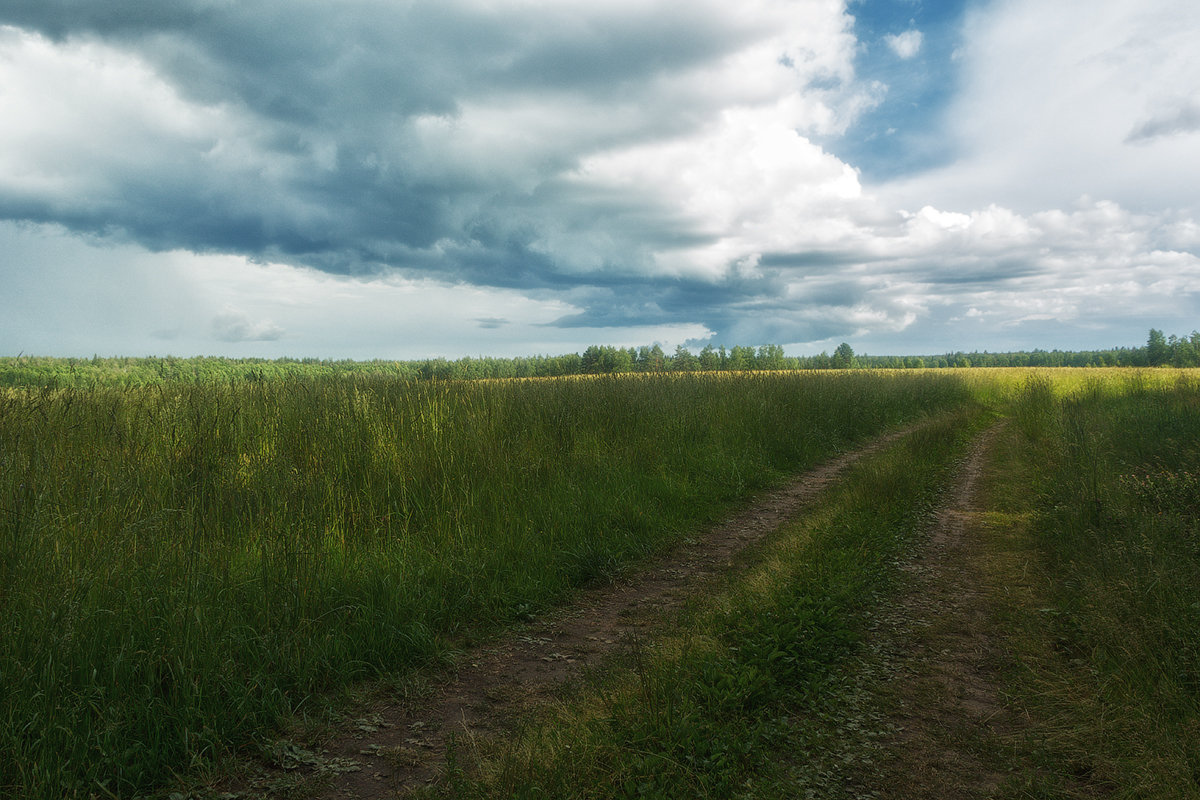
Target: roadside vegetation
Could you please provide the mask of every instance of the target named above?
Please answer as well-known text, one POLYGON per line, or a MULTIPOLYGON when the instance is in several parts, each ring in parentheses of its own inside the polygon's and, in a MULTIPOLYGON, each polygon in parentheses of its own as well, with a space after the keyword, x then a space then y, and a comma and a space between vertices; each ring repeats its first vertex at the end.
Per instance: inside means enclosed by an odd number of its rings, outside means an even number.
POLYGON ((1155 381, 1140 373, 1095 380, 1064 394, 1044 377, 1029 377, 1014 401, 1015 430, 1006 447, 998 451, 992 491, 994 506, 1010 520, 1005 546, 1027 553, 1035 591, 1029 603, 1010 605, 1007 625, 1017 663, 1011 686, 1033 720, 1026 749, 1037 756, 1036 769, 1011 791, 1014 797, 1200 798, 1200 374, 1183 373, 1155 381))
POLYGON ((0 794, 33 798, 131 797, 153 793, 177 776, 259 741, 285 716, 310 709, 314 697, 365 678, 400 678, 408 669, 437 662, 475 636, 565 600, 574 587, 617 575, 626 565, 668 546, 755 492, 887 428, 970 403, 963 379, 951 374, 876 374, 862 371, 814 374, 654 375, 572 380, 488 382, 412 382, 381 375, 159 382, 149 386, 0 390, 0 794))

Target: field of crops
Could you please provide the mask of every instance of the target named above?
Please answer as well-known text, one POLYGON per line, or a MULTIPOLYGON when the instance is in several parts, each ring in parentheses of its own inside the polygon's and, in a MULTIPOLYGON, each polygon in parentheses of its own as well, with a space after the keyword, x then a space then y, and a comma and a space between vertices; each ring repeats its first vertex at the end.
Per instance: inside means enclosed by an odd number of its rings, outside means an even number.
POLYGON ((3 390, 0 408, 0 794, 30 797, 132 796, 153 791, 178 774, 253 741, 313 696, 366 677, 394 675, 436 661, 465 638, 563 601, 575 586, 613 576, 630 562, 661 549, 765 487, 883 429, 972 402, 963 378, 950 374, 836 372, 823 374, 655 375, 569 380, 419 383, 370 374, 301 379, 168 382, 139 387, 3 390))

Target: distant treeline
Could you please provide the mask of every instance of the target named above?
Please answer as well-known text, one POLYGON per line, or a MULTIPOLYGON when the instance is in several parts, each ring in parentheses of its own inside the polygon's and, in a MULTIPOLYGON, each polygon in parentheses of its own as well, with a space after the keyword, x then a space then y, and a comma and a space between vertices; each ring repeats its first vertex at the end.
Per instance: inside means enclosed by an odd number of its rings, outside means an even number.
POLYGON ((508 358, 466 357, 455 360, 441 358, 409 361, 377 360, 268 359, 211 357, 94 357, 89 359, 24 356, 0 358, 0 386, 31 386, 146 385, 165 381, 272 380, 280 378, 349 375, 385 375, 403 379, 424 380, 520 378, 639 372, 865 369, 905 369, 963 367, 1095 367, 1200 366, 1200 331, 1183 338, 1152 329, 1145 346, 1090 351, 954 352, 939 355, 883 356, 856 354, 848 343, 842 343, 834 352, 808 356, 786 356, 781 345, 719 347, 705 346, 698 354, 681 345, 668 355, 659 345, 624 348, 594 345, 579 353, 508 358))

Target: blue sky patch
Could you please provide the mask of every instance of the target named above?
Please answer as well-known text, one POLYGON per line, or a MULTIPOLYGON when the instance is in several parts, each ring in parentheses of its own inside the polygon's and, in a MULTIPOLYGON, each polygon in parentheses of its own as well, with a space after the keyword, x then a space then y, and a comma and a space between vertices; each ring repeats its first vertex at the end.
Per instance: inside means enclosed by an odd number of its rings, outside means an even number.
POLYGON ((941 134, 943 114, 959 87, 955 54, 961 43, 961 22, 970 0, 854 0, 847 9, 855 18, 854 31, 859 44, 855 64, 857 79, 864 83, 878 82, 887 88, 880 104, 864 114, 839 142, 829 145, 834 153, 860 169, 867 181, 882 181, 944 164, 954 156, 941 134))

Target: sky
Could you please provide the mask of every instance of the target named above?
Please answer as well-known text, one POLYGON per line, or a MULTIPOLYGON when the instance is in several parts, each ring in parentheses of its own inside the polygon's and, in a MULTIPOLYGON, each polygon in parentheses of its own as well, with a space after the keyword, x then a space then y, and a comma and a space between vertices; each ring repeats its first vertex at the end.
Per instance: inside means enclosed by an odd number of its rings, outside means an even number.
POLYGON ((861 354, 929 354, 960 350, 1094 349, 1144 344, 1150 327, 1184 336, 1200 326, 1200 9, 1195 0, 738 0, 105 0, 0 0, 0 355, 206 355, 369 359, 557 354, 603 345, 783 345, 790 355, 830 352, 843 340, 861 354))

